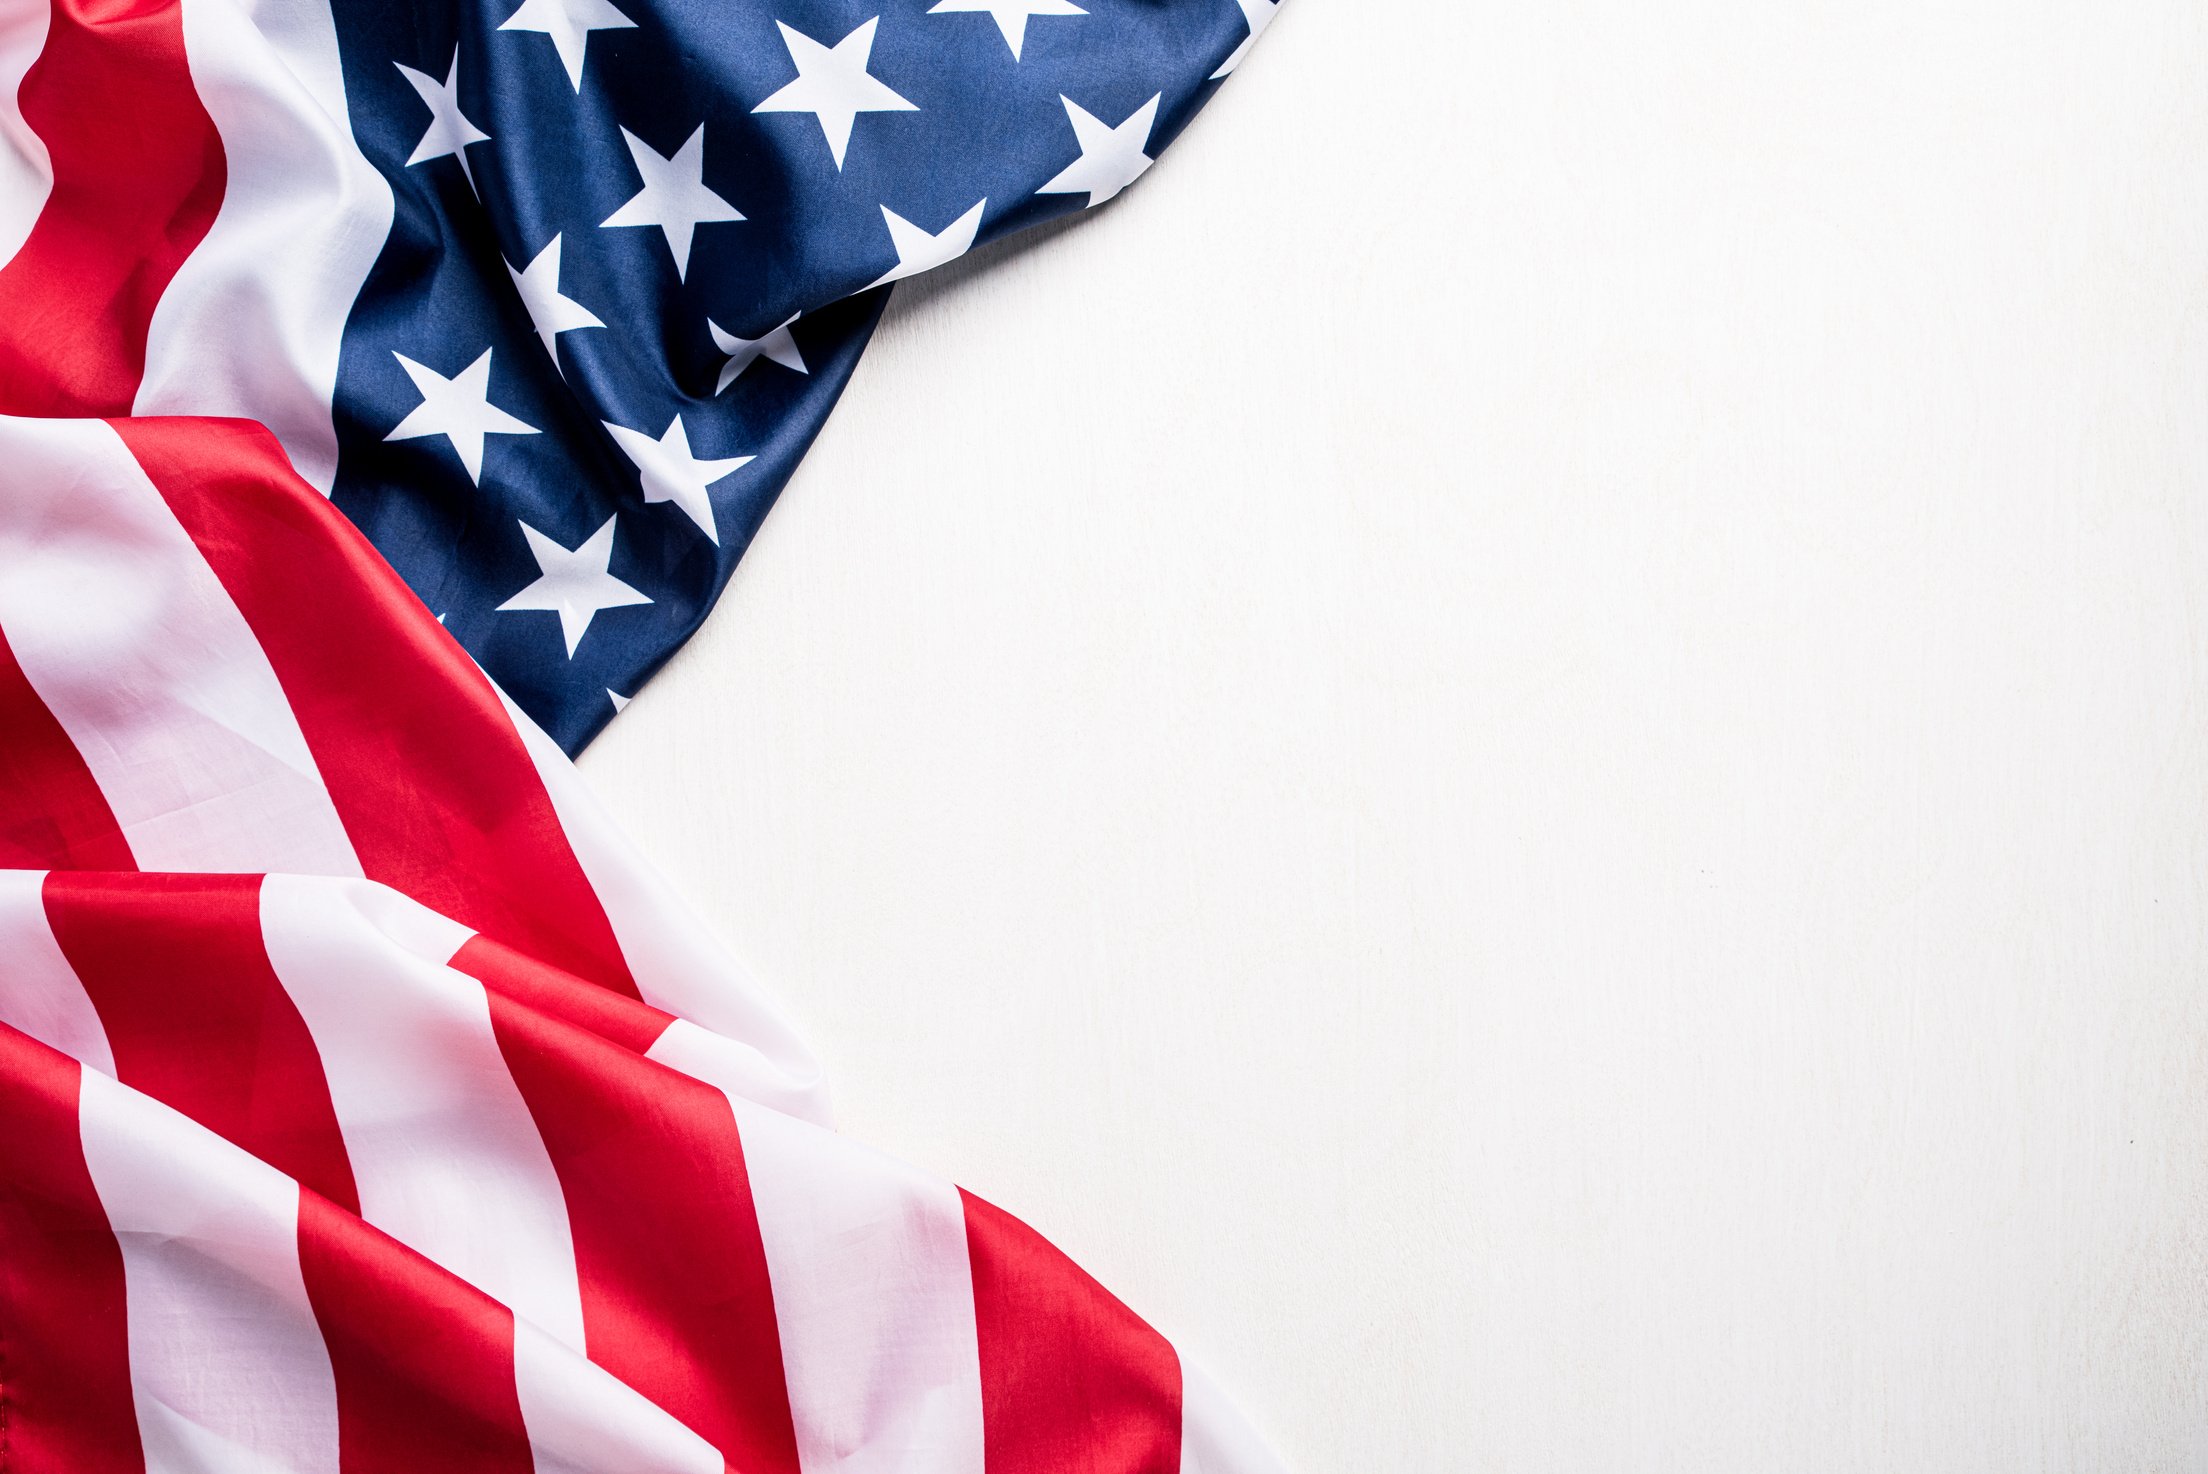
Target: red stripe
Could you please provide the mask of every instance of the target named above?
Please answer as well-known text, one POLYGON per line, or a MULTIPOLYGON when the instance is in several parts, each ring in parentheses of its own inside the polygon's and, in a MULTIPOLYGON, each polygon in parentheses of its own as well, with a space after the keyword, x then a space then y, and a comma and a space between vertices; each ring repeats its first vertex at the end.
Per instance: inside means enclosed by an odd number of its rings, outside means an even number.
POLYGON ((179 0, 53 0, 49 36, 18 90, 23 118, 45 143, 54 169, 51 194, 19 253, 0 270, 0 413, 72 416, 128 413, 143 374, 148 327, 156 304, 181 264, 212 225, 224 194, 226 171, 220 139, 190 79, 179 0))
POLYGON ((298 1243, 302 1274, 336 1374, 341 1468, 348 1474, 533 1474, 533 1458, 520 1413, 513 1371, 514 1326, 511 1311, 312 1192, 301 1194, 298 1243))
POLYGON ((984 1417, 986 1474, 1178 1474, 1180 1462, 1181 1380, 1178 1358, 1170 1344, 1079 1267, 1015 1217, 962 1190, 973 1283, 984 1417))
POLYGON ((514 1390, 511 1313, 359 1222, 357 1192, 318 1048, 267 958, 260 922, 260 877, 236 875, 53 873, 44 882, 45 910, 56 939, 100 1015, 121 1081, 184 1114, 302 1183, 299 1247, 304 1284, 331 1353, 346 1474, 401 1474, 413 1470, 528 1472, 531 1458, 514 1390))
POLYGON ((519 1005, 581 1027, 638 1055, 646 1053, 673 1021, 673 1016, 644 1002, 597 987, 480 934, 470 938, 446 965, 483 983, 488 989, 519 1005))
POLYGON ((54 936, 101 1017, 121 1081, 180 1112, 326 1197, 357 1211, 357 1194, 317 1049, 307 1026, 267 960, 259 923, 260 877, 239 875, 109 874, 55 871, 44 880, 45 908, 54 936))
POLYGON ((271 660, 366 874, 485 934, 599 985, 636 997, 636 989, 604 911, 576 860, 522 741, 488 680, 356 529, 294 473, 272 435, 247 421, 132 419, 112 423, 204 555, 271 660))
POLYGON ((11 1474, 142 1474, 144 1467, 130 1382, 123 1263, 82 1154, 77 1113, 82 1071, 74 1061, 0 1024, 0 1468, 11 1474))
POLYGON ((488 989, 495 1036, 560 1179, 570 1218, 590 1357, 716 1446, 731 1467, 752 1474, 797 1474, 799 1466, 767 1266, 733 1113, 721 1092, 488 989))
POLYGON ((28 681, 0 631, 0 867, 31 869, 68 868, 110 870, 134 870, 135 860, 107 802, 83 758, 28 681))

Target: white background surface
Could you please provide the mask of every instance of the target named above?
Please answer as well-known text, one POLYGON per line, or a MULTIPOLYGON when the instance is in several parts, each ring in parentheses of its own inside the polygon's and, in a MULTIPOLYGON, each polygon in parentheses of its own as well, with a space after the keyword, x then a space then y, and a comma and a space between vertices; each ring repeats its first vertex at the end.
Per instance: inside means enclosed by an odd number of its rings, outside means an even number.
POLYGON ((786 995, 833 1069, 846 1128, 948 1174, 1028 1218, 1208 1363, 1306 1474, 1473 1470, 2198 1470, 2208 1466, 2208 647, 2208 11, 2183 3, 1681 4, 1293 0, 1240 75, 1150 177, 1095 218, 901 291, 874 349, 707 630, 585 760, 637 838, 786 995))

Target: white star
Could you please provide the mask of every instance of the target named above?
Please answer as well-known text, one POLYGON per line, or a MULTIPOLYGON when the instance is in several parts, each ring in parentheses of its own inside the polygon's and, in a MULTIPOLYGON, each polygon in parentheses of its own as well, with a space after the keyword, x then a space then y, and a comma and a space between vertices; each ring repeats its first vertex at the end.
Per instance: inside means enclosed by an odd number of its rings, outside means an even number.
POLYGON ((880 207, 899 259, 897 265, 868 286, 876 287, 936 268, 965 254, 973 246, 987 201, 985 197, 940 233, 932 234, 899 216, 885 205, 880 207))
POLYGON ((567 654, 571 659, 597 612, 607 609, 653 603, 651 599, 608 572, 618 516, 610 516, 602 526, 572 551, 523 522, 519 524, 541 575, 497 608, 498 612, 549 611, 558 613, 567 654))
POLYGON ((556 235, 521 272, 507 266, 527 312, 556 367, 558 362, 555 340, 558 334, 578 329, 606 326, 595 314, 561 293, 559 286, 562 245, 561 235, 556 235))
POLYGON ((633 28, 636 24, 606 0, 527 0, 500 26, 499 30, 540 32, 549 36, 575 91, 579 94, 588 33, 598 29, 633 28))
POLYGON ((664 158, 626 129, 621 130, 644 187, 601 225, 605 227, 660 227, 678 268, 678 280, 685 276, 695 226, 705 223, 736 222, 747 218, 703 183, 703 123, 672 156, 664 158))
POLYGON ((1020 59, 1027 20, 1033 16, 1065 16, 1086 15, 1085 11, 1066 0, 939 0, 927 14, 962 13, 988 13, 993 18, 1009 47, 1016 62, 1020 59))
POLYGON ((754 108, 754 112, 812 112, 817 118, 838 169, 842 168, 855 117, 860 112, 917 110, 916 106, 866 72, 878 22, 878 16, 861 24, 833 47, 827 47, 778 20, 777 25, 799 76, 754 108))
POLYGON ((715 389, 716 394, 723 391, 755 361, 763 357, 801 374, 810 374, 790 331, 798 315, 792 316, 758 340, 747 340, 726 332, 709 319, 707 325, 718 350, 730 356, 722 368, 715 389))
POLYGON ((1088 193, 1090 208, 1109 200, 1140 176, 1154 163, 1143 151, 1156 116, 1162 94, 1153 97, 1117 127, 1108 126, 1061 94, 1061 99, 1081 150, 1081 156, 1036 192, 1040 193, 1088 193))
POLYGON ((487 348, 474 362, 449 379, 401 354, 393 353, 423 399, 385 438, 386 442, 436 435, 446 436, 472 480, 479 485, 486 434, 537 434, 538 430, 488 402, 488 381, 493 349, 487 348))
POLYGON ((1214 80, 1224 78, 1240 64, 1256 40, 1277 13, 1279 0, 1237 0, 1249 30, 1249 35, 1210 77, 1214 80))
POLYGON ((491 136, 479 129, 461 113, 457 93, 458 56, 456 47, 452 65, 443 84, 403 64, 394 63, 430 110, 431 122, 407 161, 409 168, 448 155, 456 158, 472 190, 474 186, 465 151, 469 144, 490 141, 491 136))
POLYGON ((708 488, 755 458, 748 456, 702 460, 693 455, 680 413, 657 440, 645 433, 609 422, 603 422, 626 456, 635 464, 641 475, 642 490, 647 503, 672 502, 693 519, 712 541, 718 543, 717 527, 708 488))
POLYGON ((606 693, 617 715, 622 712, 633 699, 616 692, 610 688, 606 688, 606 693))

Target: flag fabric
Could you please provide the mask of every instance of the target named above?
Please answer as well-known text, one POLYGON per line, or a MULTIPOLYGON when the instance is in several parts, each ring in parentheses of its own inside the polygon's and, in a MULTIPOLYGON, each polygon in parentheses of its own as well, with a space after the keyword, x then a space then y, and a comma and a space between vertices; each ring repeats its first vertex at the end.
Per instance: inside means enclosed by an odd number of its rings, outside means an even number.
POLYGON ((1272 14, 1275 0, 437 0, 9 0, 0 45, 0 173, 1 411, 27 415, 193 414, 250 417, 272 430, 300 473, 354 520, 503 689, 571 753, 580 749, 698 625, 847 381, 893 282, 955 259, 980 242, 1116 197, 1186 125, 1272 14))
POLYGON ((7 1474, 536 1469, 621 1474, 655 1471, 1256 1471, 1273 1466, 1172 1345, 1011 1216, 828 1130, 818 1071, 773 1006, 610 830, 559 750, 505 700, 342 516, 291 470, 273 437, 243 421, 0 420, 0 691, 8 781, 0 789, 0 1158, 0 1469, 7 1474))
POLYGON ((0 1474, 359 1474, 446 1470, 600 1474, 1262 1474, 1278 1464, 1177 1347, 1012 1215, 833 1131, 817 1066, 778 1008, 599 813, 564 753, 598 727, 574 696, 626 692, 696 623, 862 347, 887 277, 1048 211, 1013 195, 1104 194, 1142 168, 1270 12, 1213 0, 951 0, 858 17, 834 7, 537 0, 489 9, 289 0, 0 0, 0 1098, 0 1474), (1061 88, 1066 158, 996 151, 1009 194, 972 217, 920 218, 971 184, 961 152, 1025 117, 1033 83, 1061 88), (886 232, 876 257, 849 225, 815 228, 821 179, 852 181, 886 232), (957 107, 970 122, 896 156, 873 125, 957 107), (985 78, 975 37, 1038 77, 985 78), (1179 67, 1123 111, 1135 64, 1179 67), (779 243, 764 256, 730 243, 750 224, 779 243), (632 170, 596 222, 611 157, 632 170))

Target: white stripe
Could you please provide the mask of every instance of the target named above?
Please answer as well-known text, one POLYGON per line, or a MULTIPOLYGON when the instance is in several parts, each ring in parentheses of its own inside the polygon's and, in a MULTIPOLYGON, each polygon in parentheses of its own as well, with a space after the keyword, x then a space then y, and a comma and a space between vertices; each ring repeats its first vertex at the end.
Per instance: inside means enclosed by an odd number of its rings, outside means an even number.
POLYGON ((1286 1466, 1255 1432, 1209 1376, 1176 1347, 1182 1375, 1182 1428, 1180 1474, 1286 1474, 1286 1466))
POLYGON ((0 0, 0 264, 10 259, 22 248, 51 191, 52 173, 49 153, 44 143, 21 116, 19 94, 25 73, 43 50, 49 29, 51 6, 47 0, 0 0))
POLYGON ((84 758, 140 866, 146 870, 247 871, 279 869, 358 875, 361 869, 275 674, 247 624, 115 431, 100 421, 0 419, 0 625, 28 681, 84 758))
MULTIPOLYGON (((972 1286, 962 1203, 954 1186, 850 1139, 731 1094, 770 1278, 790 1402, 804 1474, 976 1474, 983 1466, 983 1415, 972 1286)), ((678 1020, 655 1043, 647 1057, 716 1084, 718 1045, 694 1025, 678 1020)))
POLYGON ((5 1024, 109 1076, 116 1074, 111 1048, 98 1013, 52 934, 43 902, 44 871, 0 870, 0 973, 0 1024, 5 1024))
POLYGON ((350 131, 335 25, 326 0, 184 0, 183 33, 193 84, 222 140, 227 178, 219 211, 207 234, 171 280, 151 319, 144 376, 135 403, 136 414, 232 415, 259 420, 275 434, 303 477, 327 495, 335 476, 338 450, 331 409, 344 324, 391 227, 394 203, 388 184, 359 151, 350 131))
POLYGON ((487 997, 477 982, 440 965, 434 953, 465 940, 466 931, 377 884, 271 874, 261 890, 261 923, 269 962, 315 1038, 358 1191, 363 1219, 500 1301, 565 1347, 584 1350, 581 1303, 567 1208, 553 1165, 494 1039, 487 997))
POLYGON ((502 701, 527 749, 577 861, 603 907, 644 1001, 720 1034, 749 1061, 747 1067, 713 1082, 758 1103, 825 1125, 828 1119, 826 1088, 817 1062, 757 980, 677 897, 669 885, 609 819, 564 752, 501 692, 502 701))
POLYGON ((295 1182, 177 1114, 96 1071, 83 1070, 79 1111, 84 1158, 123 1258, 132 1389, 148 1474, 338 1474, 339 1447, 334 1376, 301 1277, 296 1238, 299 1191, 295 1182))
POLYGON ((526 1321, 517 1321, 515 1343, 516 1381, 521 1413, 531 1442, 536 1474, 723 1474, 724 1460, 701 1436, 616 1378, 549 1338, 526 1321))

